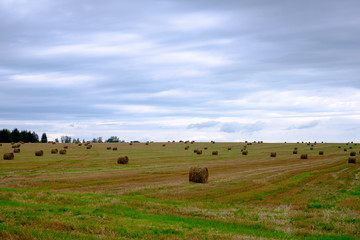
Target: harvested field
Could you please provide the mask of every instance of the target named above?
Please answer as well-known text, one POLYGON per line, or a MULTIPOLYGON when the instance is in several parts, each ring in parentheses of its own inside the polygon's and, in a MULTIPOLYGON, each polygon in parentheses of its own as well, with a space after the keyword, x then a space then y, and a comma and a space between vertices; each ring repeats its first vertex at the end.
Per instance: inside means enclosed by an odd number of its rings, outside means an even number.
MULTIPOLYGON (((68 144, 70 150, 67 155, 51 154, 52 144, 26 144, 21 147, 21 153, 12 161, 0 160, 0 239, 304 239, 356 239, 360 234, 360 163, 348 163, 349 153, 343 151, 344 144, 316 143, 316 149, 327 153, 319 156, 318 151, 311 151, 306 144, 287 143, 255 144, 247 145, 248 155, 242 155, 243 143, 218 143, 214 144, 194 142, 190 149, 203 149, 206 145, 210 151, 222 151, 216 159, 210 154, 195 154, 191 151, 184 151, 184 143, 171 143, 164 148, 161 143, 144 144, 110 143, 94 143, 91 151, 68 144), (207 166, 210 175, 206 184, 197 184, 189 182, 189 169, 193 166, 207 166), (118 164, 119 152, 132 160, 126 164, 118 164), (302 159, 293 153, 295 145, 301 154, 307 154, 309 159, 302 159), (42 158, 35 157, 33 152, 41 148, 45 153, 42 158), (108 151, 106 146, 116 147, 119 151, 108 151), (277 152, 276 158, 269 158, 269 152, 277 152), (229 145, 233 146, 231 151, 225 151, 229 145)), ((11 145, 6 143, 0 148, 0 153, 12 152, 11 145)), ((350 144, 356 152, 360 147, 350 144)), ((57 148, 63 148, 64 144, 58 143, 57 148)))

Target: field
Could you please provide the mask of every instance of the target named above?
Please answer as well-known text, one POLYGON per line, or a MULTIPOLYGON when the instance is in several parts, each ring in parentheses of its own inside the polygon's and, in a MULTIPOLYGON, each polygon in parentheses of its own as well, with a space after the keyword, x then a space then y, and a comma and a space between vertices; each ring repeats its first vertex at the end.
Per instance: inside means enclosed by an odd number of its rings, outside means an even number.
POLYGON ((125 143, 96 143, 91 149, 75 144, 68 144, 67 155, 50 154, 52 148, 62 149, 65 144, 36 144, 26 143, 21 146, 21 153, 15 153, 15 160, 2 160, 3 153, 13 151, 10 144, 0 145, 0 239, 304 239, 360 239, 360 164, 349 164, 348 159, 351 151, 359 153, 360 145, 352 144, 317 143, 312 151, 306 143, 264 143, 247 145, 248 155, 242 155, 241 150, 245 143, 149 143, 136 143, 132 145, 125 143), (205 184, 190 183, 188 178, 190 166, 206 166, 209 170, 209 182, 205 184), (117 156, 129 156, 129 163, 125 165, 117 164, 117 156), (35 150, 44 150, 44 156, 35 156, 35 150), (194 154, 193 149, 203 149, 202 155, 194 154), (117 147, 118 151, 106 150, 106 146, 117 147), (302 153, 308 153, 308 159, 299 159, 302 153), (216 149, 220 155, 214 156, 210 153, 216 149), (276 157, 270 157, 270 152, 277 152, 276 157), (298 147, 298 154, 293 154, 294 147, 298 147), (183 149, 186 145, 190 146, 189 150, 183 149), (319 155, 320 150, 324 151, 324 155, 319 155))

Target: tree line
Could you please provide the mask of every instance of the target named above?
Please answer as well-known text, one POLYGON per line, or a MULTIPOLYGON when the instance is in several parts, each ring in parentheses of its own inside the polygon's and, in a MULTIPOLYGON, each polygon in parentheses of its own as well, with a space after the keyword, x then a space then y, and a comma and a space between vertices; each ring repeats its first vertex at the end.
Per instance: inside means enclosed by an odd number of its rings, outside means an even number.
POLYGON ((26 142, 37 143, 39 142, 46 143, 48 142, 47 138, 46 133, 43 133, 41 138, 39 141, 39 135, 35 132, 28 131, 26 130, 20 131, 16 128, 11 131, 7 129, 2 129, 0 132, 0 141, 1 143, 20 142, 26 142))

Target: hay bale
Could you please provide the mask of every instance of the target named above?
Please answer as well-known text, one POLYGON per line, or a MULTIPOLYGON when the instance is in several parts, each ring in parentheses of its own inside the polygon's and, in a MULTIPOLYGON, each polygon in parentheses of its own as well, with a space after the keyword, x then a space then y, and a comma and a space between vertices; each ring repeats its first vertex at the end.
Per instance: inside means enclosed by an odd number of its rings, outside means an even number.
POLYGON ((35 156, 43 156, 43 150, 39 150, 41 151, 35 151, 35 156))
POLYGON ((356 156, 356 151, 355 153, 354 151, 350 153, 350 156, 356 156))
POLYGON ((297 151, 299 149, 296 147, 293 149, 297 151))
POLYGON ((15 144, 11 146, 13 147, 11 148, 20 148, 21 144, 15 144))
POLYGON ((297 154, 298 152, 299 151, 295 150, 294 149, 293 154, 297 154))
POLYGON ((355 164, 356 162, 356 157, 349 157, 348 159, 348 163, 352 163, 355 164))
POLYGON ((119 158, 118 156, 117 163, 120 164, 127 164, 128 162, 128 156, 120 156, 119 158))
POLYGON ((198 150, 197 153, 199 155, 203 154, 202 153, 202 150, 198 150))
POLYGON ((59 152, 59 154, 64 155, 67 153, 66 149, 61 149, 59 152))
POLYGON ((303 159, 307 159, 308 157, 308 155, 306 154, 301 154, 300 158, 303 159))
POLYGON ((276 157, 276 152, 271 152, 270 157, 276 157))
POLYGON ((352 149, 351 145, 349 148, 350 149, 352 149))
POLYGON ((1 142, 0 145, 1 146, 2 146, 1 142))
POLYGON ((165 147, 166 145, 167 144, 162 144, 162 147, 165 147))
POLYGON ((231 150, 233 148, 229 147, 228 146, 228 150, 231 150))
POLYGON ((146 142, 145 145, 149 145, 149 142, 146 142))
POLYGON ((115 151, 119 148, 115 147, 112 147, 114 148, 111 150, 115 151))
POLYGON ((85 148, 87 149, 91 149, 92 147, 92 145, 89 145, 85 148))
POLYGON ((10 152, 12 153, 4 153, 3 158, 5 160, 13 160, 14 158, 14 153, 10 152))
POLYGON ((12 150, 14 151, 12 152, 16 153, 20 153, 20 148, 16 148, 12 150))
POLYGON ((208 175, 209 177, 208 169, 205 167, 191 167, 189 173, 189 182, 200 183, 207 183, 208 181, 208 175))
POLYGON ((344 147, 344 151, 347 151, 346 147, 345 149, 344 147))
POLYGON ((310 150, 313 150, 313 147, 311 147, 310 150))
POLYGON ((51 154, 57 154, 58 153, 58 149, 51 149, 51 154))
POLYGON ((105 149, 110 150, 111 150, 111 147, 108 147, 105 149))
POLYGON ((319 155, 324 155, 324 151, 319 151, 319 155))
POLYGON ((68 149, 68 146, 64 146, 64 149, 68 149))
POLYGON ((243 150, 242 153, 242 155, 248 155, 248 151, 247 150, 243 150))
POLYGON ((212 151, 212 155, 218 155, 218 151, 212 151))
POLYGON ((80 144, 79 142, 78 146, 82 146, 81 142, 80 144))
POLYGON ((187 146, 183 149, 188 150, 189 148, 189 146, 187 146))
POLYGON ((128 144, 131 146, 134 144, 131 142, 128 144))

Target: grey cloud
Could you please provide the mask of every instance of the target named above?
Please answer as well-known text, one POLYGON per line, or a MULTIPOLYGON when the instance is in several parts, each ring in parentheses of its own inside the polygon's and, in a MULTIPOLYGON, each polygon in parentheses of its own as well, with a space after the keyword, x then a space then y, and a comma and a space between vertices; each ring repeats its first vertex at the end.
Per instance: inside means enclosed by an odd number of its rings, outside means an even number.
POLYGON ((222 124, 221 128, 220 129, 221 132, 232 133, 239 132, 252 135, 251 134, 253 133, 262 130, 264 127, 264 123, 258 121, 258 122, 251 124, 242 124, 235 122, 222 124))
POLYGON ((191 124, 186 127, 189 129, 193 129, 191 128, 200 129, 213 127, 219 124, 219 122, 217 121, 206 121, 208 122, 204 122, 195 124, 191 124))
POLYGON ((305 129, 312 128, 320 124, 320 121, 316 120, 317 121, 313 121, 302 124, 295 126, 294 126, 287 128, 287 130, 298 129, 305 129))

